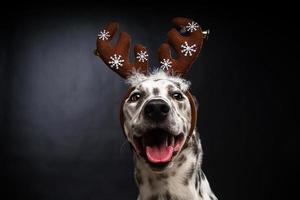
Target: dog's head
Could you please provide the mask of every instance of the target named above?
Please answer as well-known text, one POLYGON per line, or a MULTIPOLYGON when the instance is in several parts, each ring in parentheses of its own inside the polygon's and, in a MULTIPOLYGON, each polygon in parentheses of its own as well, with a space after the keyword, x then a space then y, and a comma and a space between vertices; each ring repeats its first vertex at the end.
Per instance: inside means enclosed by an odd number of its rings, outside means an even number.
POLYGON ((172 163, 174 157, 176 157, 191 134, 194 128, 196 119, 196 112, 195 103, 191 95, 188 90, 190 83, 182 78, 170 76, 160 70, 159 72, 146 76, 139 74, 134 75, 129 78, 127 82, 131 85, 131 89, 123 101, 121 109, 121 121, 125 135, 139 157, 149 164, 152 169, 157 170, 164 169, 172 163))
POLYGON ((171 29, 168 34, 168 43, 163 43, 159 49, 160 70, 158 70, 154 73, 149 73, 148 66, 148 55, 145 47, 141 45, 136 45, 134 49, 135 53, 135 63, 130 63, 129 58, 130 37, 126 32, 121 32, 119 39, 114 48, 110 42, 118 27, 118 23, 111 23, 98 35, 97 44, 96 55, 100 56, 107 65, 114 71, 127 80, 130 85, 130 89, 123 102, 121 108, 121 123, 125 134, 128 140, 139 157, 145 160, 153 170, 163 169, 171 163, 174 158, 178 155, 195 128, 196 114, 195 103, 192 96, 189 91, 189 82, 181 78, 188 70, 199 54, 201 49, 204 37, 207 37, 208 31, 203 32, 198 24, 190 19, 182 18, 174 18, 173 23, 176 27, 171 29), (172 57, 169 44, 173 47, 176 53, 176 58, 172 57))

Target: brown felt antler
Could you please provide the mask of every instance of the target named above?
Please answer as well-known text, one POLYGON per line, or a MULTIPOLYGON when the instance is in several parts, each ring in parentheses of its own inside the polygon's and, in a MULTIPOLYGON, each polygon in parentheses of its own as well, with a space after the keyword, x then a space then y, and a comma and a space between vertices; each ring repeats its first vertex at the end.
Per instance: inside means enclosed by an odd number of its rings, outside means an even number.
POLYGON ((130 64, 129 57, 129 51, 131 40, 130 36, 125 32, 121 32, 118 40, 115 46, 112 46, 111 41, 113 37, 118 29, 118 23, 111 23, 98 34, 97 41, 97 48, 95 51, 96 55, 103 59, 103 60, 107 66, 114 71, 124 78, 128 78, 134 70, 140 73, 148 74, 148 58, 147 60, 148 55, 145 47, 139 44, 135 45, 134 49, 135 55, 135 62, 130 64))
POLYGON ((195 22, 190 19, 178 17, 173 19, 173 24, 182 30, 182 31, 187 33, 186 37, 183 35, 174 28, 171 29, 168 33, 168 43, 163 43, 160 47, 158 52, 161 68, 162 69, 172 75, 184 76, 190 67, 199 55, 203 42, 203 38, 207 38, 209 31, 202 32, 201 27, 195 22), (177 58, 172 58, 170 46, 169 45, 173 47, 177 55, 177 58))

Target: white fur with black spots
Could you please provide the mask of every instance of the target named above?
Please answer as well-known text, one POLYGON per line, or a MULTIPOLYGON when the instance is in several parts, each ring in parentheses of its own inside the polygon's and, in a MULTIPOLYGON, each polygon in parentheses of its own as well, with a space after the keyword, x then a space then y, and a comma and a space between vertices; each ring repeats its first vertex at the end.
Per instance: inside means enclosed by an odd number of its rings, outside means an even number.
POLYGON ((209 185, 208 181, 201 169, 202 157, 202 150, 199 135, 194 129, 192 132, 192 137, 187 141, 189 132, 191 127, 191 106, 185 92, 189 90, 190 83, 184 79, 178 77, 170 76, 161 71, 149 75, 137 74, 132 75, 127 81, 133 89, 125 100, 122 109, 124 118, 123 126, 126 137, 134 149, 135 173, 135 178, 140 191, 138 200, 217 200, 209 185))

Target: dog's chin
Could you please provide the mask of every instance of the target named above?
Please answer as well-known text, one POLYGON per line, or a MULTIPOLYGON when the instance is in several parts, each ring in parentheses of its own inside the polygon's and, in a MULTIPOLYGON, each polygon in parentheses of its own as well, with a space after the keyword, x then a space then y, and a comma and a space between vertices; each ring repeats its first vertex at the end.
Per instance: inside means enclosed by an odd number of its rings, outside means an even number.
POLYGON ((144 159, 151 169, 155 172, 161 172, 172 166, 173 159, 177 156, 185 142, 185 138, 183 132, 176 135, 173 134, 167 130, 157 128, 153 129, 147 130, 139 137, 134 136, 133 139, 134 147, 137 153, 144 159))

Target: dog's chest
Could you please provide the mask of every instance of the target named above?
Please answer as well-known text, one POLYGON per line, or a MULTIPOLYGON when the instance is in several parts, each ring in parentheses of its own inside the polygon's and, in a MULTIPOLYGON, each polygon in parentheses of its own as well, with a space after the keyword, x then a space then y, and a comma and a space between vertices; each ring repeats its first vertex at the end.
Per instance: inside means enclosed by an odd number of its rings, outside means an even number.
POLYGON ((193 156, 191 152, 187 152, 179 157, 179 162, 175 163, 171 170, 166 173, 162 174, 158 174, 148 173, 145 169, 144 171, 137 168, 137 172, 140 180, 139 189, 140 187, 140 195, 139 200, 147 200, 151 199, 155 200, 176 199, 192 199, 196 200, 201 199, 199 195, 197 181, 197 175, 200 169, 197 157, 193 156))

